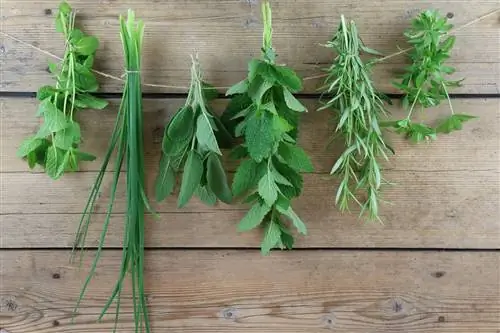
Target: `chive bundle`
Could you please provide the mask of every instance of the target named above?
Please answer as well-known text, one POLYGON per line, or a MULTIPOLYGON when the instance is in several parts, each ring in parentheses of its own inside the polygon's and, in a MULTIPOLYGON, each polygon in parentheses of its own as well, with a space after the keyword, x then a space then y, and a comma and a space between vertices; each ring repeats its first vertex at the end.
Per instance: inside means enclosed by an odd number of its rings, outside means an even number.
POLYGON ((150 210, 144 187, 144 159, 143 126, 141 79, 141 54, 144 26, 142 21, 135 22, 135 13, 129 9, 127 21, 120 15, 120 31, 124 52, 127 77, 121 103, 107 153, 92 189, 81 219, 74 248, 83 249, 91 217, 101 187, 102 181, 111 157, 116 147, 116 159, 113 172, 113 178, 109 202, 97 252, 89 274, 83 286, 75 311, 78 309, 94 273, 102 251, 116 194, 121 169, 125 161, 127 167, 126 178, 127 207, 123 240, 123 249, 120 273, 112 293, 99 316, 99 321, 106 314, 113 302, 116 302, 116 309, 115 332, 120 308, 120 296, 126 274, 129 270, 132 278, 132 284, 135 332, 150 332, 150 327, 144 289, 144 216, 146 207, 150 210))

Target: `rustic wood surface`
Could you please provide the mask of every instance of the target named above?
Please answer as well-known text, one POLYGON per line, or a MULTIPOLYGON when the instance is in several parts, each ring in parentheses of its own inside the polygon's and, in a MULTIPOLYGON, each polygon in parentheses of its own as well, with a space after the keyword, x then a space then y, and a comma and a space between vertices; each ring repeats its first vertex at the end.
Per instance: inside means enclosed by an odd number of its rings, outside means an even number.
MULTIPOLYGON (((146 285, 154 333, 251 333, 403 333, 500 333, 500 98, 500 62, 499 58, 500 14, 495 14, 458 32, 457 41, 450 63, 458 68, 455 78, 466 77, 463 87, 452 90, 465 96, 453 101, 456 112, 473 114, 481 117, 465 125, 463 130, 428 144, 413 145, 394 134, 387 135, 397 153, 385 166, 385 177, 394 184, 384 188, 384 198, 393 204, 383 205, 381 214, 385 224, 364 224, 354 213, 341 215, 333 205, 336 181, 327 174, 343 147, 337 142, 326 148, 324 144, 332 129, 327 112, 314 112, 320 79, 305 80, 305 103, 311 111, 301 120, 300 143, 311 155, 316 171, 305 176, 305 194, 294 204, 308 226, 309 236, 299 237, 294 252, 274 252, 267 258, 259 254, 260 231, 238 233, 235 226, 245 212, 245 205, 206 207, 194 199, 183 211, 175 208, 175 197, 154 205, 162 215, 158 220, 147 217, 146 285)), ((114 317, 110 315, 101 323, 94 322, 116 279, 121 255, 115 248, 121 246, 125 199, 123 192, 119 193, 103 256, 75 325, 71 325, 71 313, 94 253, 108 197, 109 182, 105 181, 95 219, 89 233, 87 254, 81 267, 69 261, 75 228, 100 162, 82 164, 82 170, 54 182, 38 170, 29 171, 26 164, 14 155, 22 140, 37 130, 36 99, 26 97, 44 84, 53 83, 46 66, 52 58, 0 34, 0 333, 107 333, 112 331, 114 317)), ((182 97, 157 93, 184 93, 189 77, 189 54, 198 51, 207 81, 224 88, 244 78, 248 60, 259 53, 262 33, 258 0, 187 0, 145 1, 72 0, 81 28, 101 39, 96 68, 119 77, 123 74, 122 50, 118 33, 118 16, 131 7, 146 24, 143 82, 182 87, 178 89, 143 87, 154 98, 144 100, 147 180, 150 190, 157 171, 163 126, 182 103, 182 97)), ((402 34, 419 10, 437 7, 457 28, 500 7, 497 0, 464 1, 460 0, 375 0, 356 2, 345 0, 273 0, 274 42, 281 62, 289 64, 305 77, 317 74, 332 60, 329 51, 318 45, 329 39, 339 23, 340 13, 355 20, 366 44, 388 55, 406 46, 402 34)), ((64 42, 53 26, 58 0, 0 0, 0 30, 61 57, 64 42)), ((107 110, 81 113, 85 149, 101 157, 108 141, 118 102, 115 98, 107 110)), ((377 86, 385 92, 395 93, 391 83, 407 62, 402 55, 375 66, 374 76, 377 86)), ((125 291, 119 333, 133 332, 130 293, 125 291)), ((418 116, 431 124, 450 113, 446 104, 418 116)), ((101 77, 102 92, 121 92, 122 82, 101 77)), ((403 115, 397 101, 390 111, 395 118, 403 115)), ((221 112, 228 100, 217 100, 214 107, 221 112)), ((235 169, 235 161, 226 160, 226 168, 232 173, 235 169)))
MULTIPOLYGON (((147 291, 154 332, 303 333, 337 332, 342 333, 393 333, 408 332, 431 333, 497 333, 500 326, 499 255, 494 253, 385 252, 305 251, 273 254, 264 258, 256 251, 218 251, 148 251, 146 263, 147 291)), ((66 333, 72 332, 91 333, 110 332, 113 325, 113 312, 98 326, 95 321, 118 274, 121 251, 106 251, 74 327, 70 324, 73 307, 86 271, 79 271, 76 265, 68 265, 68 253, 64 251, 21 251, 0 252, 3 264, 0 326, 8 332, 66 333)), ((122 304, 123 313, 119 333, 133 332, 130 300, 126 299, 122 304)), ((82 267, 89 267, 92 253, 88 253, 82 267)))
MULTIPOLYGON (((119 1, 75 0, 70 3, 79 11, 79 24, 86 31, 99 37, 101 46, 96 63, 99 69, 119 77, 123 74, 122 53, 118 31, 118 16, 131 7, 135 9, 138 17, 145 20, 146 26, 143 75, 146 82, 164 85, 187 86, 189 78, 189 53, 199 52, 202 65, 206 68, 206 79, 218 86, 229 86, 242 79, 245 75, 248 60, 260 53, 261 37, 260 8, 257 0, 216 1, 212 0, 164 1, 149 0, 138 3, 131 0, 119 1)), ((462 0, 416 0, 412 1, 384 0, 353 2, 349 0, 274 0, 273 4, 274 42, 280 61, 293 67, 303 76, 314 75, 331 62, 332 54, 320 45, 328 40, 338 25, 341 14, 356 21, 365 44, 386 54, 391 54, 406 46, 403 33, 414 16, 424 9, 435 8, 451 17, 450 22, 459 27, 498 8, 498 0, 477 0, 474 5, 462 0)), ((500 69, 498 62, 499 13, 457 32, 457 43, 450 62, 458 68, 457 77, 467 77, 463 87, 453 91, 465 93, 499 93, 500 69)), ((61 56, 64 42, 54 29, 54 18, 57 2, 52 0, 26 1, 2 0, 2 27, 4 31, 24 41, 61 56)), ((34 91, 51 80, 46 70, 49 58, 35 50, 7 38, 2 38, 2 66, 5 71, 0 85, 3 91, 34 91)), ((394 91, 391 82, 404 66, 405 58, 400 55, 375 68, 377 85, 384 91, 394 91)), ((103 78, 103 91, 121 91, 122 83, 103 78)), ((164 92, 182 92, 187 89, 173 89, 145 87, 145 91, 164 92)), ((315 92, 320 80, 307 81, 305 92, 315 92)))

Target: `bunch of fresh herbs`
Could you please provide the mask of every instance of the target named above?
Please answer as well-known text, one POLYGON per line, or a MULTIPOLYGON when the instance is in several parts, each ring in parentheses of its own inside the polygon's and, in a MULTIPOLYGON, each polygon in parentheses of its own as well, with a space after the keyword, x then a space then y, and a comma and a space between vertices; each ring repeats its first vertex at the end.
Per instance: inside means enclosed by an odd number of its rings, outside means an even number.
POLYGON ((448 133, 461 129, 463 123, 477 117, 465 114, 458 114, 454 112, 448 91, 450 87, 459 87, 462 80, 447 80, 446 75, 454 74, 455 68, 445 64, 445 60, 449 60, 451 51, 455 43, 455 37, 448 34, 454 25, 447 23, 447 18, 442 16, 437 10, 426 10, 413 19, 411 28, 406 31, 405 35, 412 46, 412 50, 408 53, 411 65, 406 68, 401 82, 394 85, 403 92, 402 104, 409 114, 403 119, 387 122, 382 125, 394 128, 397 133, 402 133, 414 142, 418 142, 436 139, 437 133, 448 133), (423 109, 439 105, 443 100, 447 100, 452 114, 438 123, 435 127, 419 122, 414 122, 412 118, 415 108, 419 107, 423 109))
POLYGON ((98 83, 92 72, 95 53, 99 45, 98 39, 92 36, 88 36, 75 27, 75 19, 76 15, 67 2, 61 2, 56 20, 56 29, 64 35, 66 43, 65 53, 60 65, 50 63, 49 68, 56 81, 55 86, 42 86, 37 93, 37 98, 40 102, 36 116, 42 118, 43 122, 35 135, 25 140, 18 149, 17 155, 26 160, 30 168, 34 168, 37 164, 44 168, 47 174, 54 179, 60 178, 66 172, 79 170, 79 161, 93 161, 96 157, 80 150, 81 138, 81 131, 79 123, 75 119, 75 114, 82 109, 104 109, 108 103, 104 100, 94 97, 89 93, 98 91, 98 83))
POLYGON ((197 195, 199 199, 209 205, 216 205, 217 199, 229 204, 232 200, 232 195, 221 160, 222 154, 220 147, 225 148, 230 148, 232 143, 232 137, 213 110, 209 103, 218 96, 217 91, 211 86, 203 81, 199 63, 197 58, 192 57, 191 82, 187 99, 184 105, 175 114, 165 128, 162 146, 162 154, 158 175, 156 181, 156 201, 163 201, 174 189, 176 181, 176 174, 182 172, 182 181, 178 201, 179 208, 185 206, 193 195, 197 195))
POLYGON ((250 60, 247 78, 230 88, 226 94, 233 97, 222 117, 223 121, 236 137, 242 137, 244 141, 233 150, 232 156, 243 160, 237 169, 233 181, 232 188, 234 197, 249 194, 244 202, 253 204, 251 208, 239 223, 239 231, 246 231, 261 226, 265 229, 261 249, 263 254, 268 254, 272 248, 292 248, 294 241, 291 231, 283 217, 288 218, 299 233, 306 234, 306 226, 292 208, 291 203, 292 199, 300 195, 303 188, 303 178, 300 171, 313 171, 313 167, 304 150, 297 146, 297 131, 299 115, 307 110, 292 94, 302 90, 302 81, 293 70, 285 66, 276 64, 276 55, 272 45, 271 7, 268 1, 263 1, 262 6, 264 29, 262 58, 250 60))
POLYGON ((324 104, 319 110, 328 109, 332 110, 337 125, 332 139, 340 135, 344 143, 345 149, 331 169, 331 174, 336 176, 341 180, 336 195, 336 203, 341 211, 349 210, 349 204, 355 201, 361 208, 361 214, 366 214, 369 220, 380 220, 379 213, 380 189, 384 180, 382 174, 380 162, 387 159, 387 152, 391 151, 384 139, 379 123, 381 118, 386 116, 386 112, 384 102, 389 100, 375 89, 371 76, 371 70, 372 62, 364 63, 360 54, 379 55, 379 53, 365 46, 359 36, 356 26, 353 21, 347 23, 342 14, 340 24, 333 37, 325 46, 335 51, 336 56, 332 64, 327 70, 328 75, 322 88, 322 97, 326 97, 324 104), (364 192, 366 200, 359 199, 359 192, 364 192))
POLYGON ((150 327, 146 299, 144 291, 144 231, 145 209, 150 210, 144 187, 145 178, 143 132, 143 113, 141 83, 141 53, 143 42, 144 24, 140 21, 136 22, 134 12, 129 9, 127 21, 120 15, 120 33, 124 51, 126 74, 126 81, 121 103, 107 153, 92 189, 78 228, 75 248, 83 249, 92 213, 99 195, 102 182, 112 155, 116 151, 109 203, 97 251, 89 274, 82 289, 75 311, 78 309, 96 269, 102 251, 112 212, 122 167, 126 165, 126 207, 122 260, 118 279, 110 297, 102 310, 99 320, 105 315, 113 303, 116 302, 116 323, 118 319, 120 308, 120 298, 126 274, 130 273, 132 278, 133 310, 136 332, 150 332, 150 327))

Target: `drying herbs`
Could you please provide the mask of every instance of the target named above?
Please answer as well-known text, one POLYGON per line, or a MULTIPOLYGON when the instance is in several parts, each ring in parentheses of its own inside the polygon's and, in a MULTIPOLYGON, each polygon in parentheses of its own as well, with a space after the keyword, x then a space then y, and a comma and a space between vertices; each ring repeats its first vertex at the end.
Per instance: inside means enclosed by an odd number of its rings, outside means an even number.
POLYGON ((89 274, 82 289, 75 311, 78 309, 96 269, 103 247, 112 212, 122 167, 126 164, 126 211, 124 224, 123 251, 120 272, 115 286, 110 297, 102 310, 99 320, 105 315, 115 301, 116 309, 115 332, 120 309, 120 298, 126 275, 130 273, 132 280, 133 312, 136 332, 150 332, 150 327, 144 289, 144 229, 145 209, 152 210, 149 206, 144 187, 145 176, 143 134, 143 113, 141 85, 141 56, 144 26, 142 21, 136 22, 134 12, 129 9, 127 21, 120 15, 120 33, 124 52, 126 75, 126 80, 122 99, 110 141, 108 149, 84 210, 78 230, 75 248, 83 249, 91 218, 111 156, 116 151, 109 202, 97 251, 89 274))
POLYGON ((184 207, 194 195, 208 205, 215 205, 218 200, 229 204, 232 200, 232 195, 223 166, 221 159, 222 155, 221 148, 231 148, 232 142, 232 137, 220 120, 214 113, 209 103, 218 96, 217 91, 210 85, 202 80, 201 70, 197 58, 192 57, 191 80, 188 96, 184 105, 175 114, 165 128, 162 146, 162 155, 155 188, 157 201, 162 201, 173 192, 176 181, 176 175, 182 171, 182 181, 178 198, 178 207, 184 207))
POLYGON ((455 68, 445 64, 446 60, 450 58, 450 54, 455 42, 455 37, 447 35, 454 25, 447 23, 447 18, 442 16, 435 10, 427 10, 418 15, 412 22, 412 27, 404 33, 413 49, 408 53, 411 65, 406 68, 401 82, 394 85, 403 92, 402 105, 408 112, 407 118, 383 123, 384 126, 393 128, 396 132, 404 135, 414 142, 434 140, 439 133, 448 133, 461 129, 463 123, 477 117, 465 114, 458 114, 454 112, 448 91, 449 88, 458 87, 463 80, 454 81, 446 79, 446 75, 455 73, 455 68), (445 119, 441 120, 435 127, 419 122, 414 122, 412 116, 418 107, 422 110, 439 105, 443 100, 447 100, 452 114, 445 119))
POLYGON ((232 151, 232 156, 243 160, 238 167, 232 183, 233 196, 247 195, 244 203, 251 203, 252 207, 239 223, 239 231, 247 231, 260 226, 264 228, 264 235, 261 248, 263 254, 267 254, 274 248, 289 249, 293 247, 294 239, 285 218, 302 234, 307 234, 306 226, 292 208, 291 201, 302 193, 303 185, 302 171, 313 172, 313 166, 303 149, 297 146, 297 131, 299 115, 307 110, 292 94, 302 90, 302 81, 293 70, 283 65, 276 64, 276 54, 272 46, 271 8, 269 2, 263 1, 262 8, 264 27, 262 58, 249 61, 247 78, 230 88, 226 94, 231 96, 231 100, 221 119, 235 136, 244 140, 232 151))
POLYGON ((82 140, 80 126, 74 116, 83 109, 104 109, 108 103, 104 100, 94 97, 90 93, 97 91, 99 86, 95 77, 92 72, 95 53, 99 45, 98 38, 87 35, 75 27, 76 14, 67 2, 61 2, 56 19, 56 30, 64 35, 66 43, 65 54, 59 65, 50 63, 49 68, 56 81, 55 86, 44 86, 40 88, 36 97, 40 101, 36 116, 42 118, 42 122, 36 134, 23 142, 18 149, 17 155, 27 161, 29 168, 32 169, 37 165, 41 166, 52 179, 59 179, 64 173, 79 170, 79 161, 93 161, 96 157, 79 149, 82 140))
POLYGON ((333 111, 334 119, 337 125, 333 137, 340 136, 344 142, 345 149, 331 169, 331 173, 340 179, 335 202, 341 211, 348 211, 351 202, 357 203, 361 208, 361 215, 366 215, 369 220, 380 220, 379 213, 380 189, 384 179, 382 173, 380 162, 388 158, 387 153, 391 151, 384 139, 379 123, 381 118, 386 116, 385 101, 391 102, 388 98, 375 89, 371 76, 371 69, 373 62, 364 63, 361 57, 362 52, 369 55, 381 55, 376 51, 371 49, 364 45, 359 36, 355 23, 351 20, 348 24, 342 14, 340 24, 334 36, 326 45, 337 54, 332 64, 327 70, 327 76, 322 92, 322 99, 326 98, 323 105, 319 110, 329 109, 333 111), (362 200, 359 194, 363 194, 366 199, 362 200))

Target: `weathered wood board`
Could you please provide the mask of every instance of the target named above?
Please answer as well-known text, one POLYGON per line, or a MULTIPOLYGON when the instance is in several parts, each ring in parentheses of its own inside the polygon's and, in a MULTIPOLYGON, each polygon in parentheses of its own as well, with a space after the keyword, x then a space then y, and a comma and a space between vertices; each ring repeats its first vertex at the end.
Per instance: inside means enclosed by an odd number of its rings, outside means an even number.
MULTIPOLYGON (((162 85, 187 86, 189 78, 190 54, 198 51, 208 81, 218 86, 230 86, 245 77, 248 60, 260 53, 261 37, 260 9, 258 1, 216 1, 212 0, 162 1, 149 0, 138 3, 131 0, 121 1, 73 0, 72 5, 79 13, 79 23, 84 30, 99 37, 102 42, 96 63, 100 70, 119 77, 123 74, 122 56, 118 28, 118 15, 126 13, 127 8, 134 8, 146 25, 143 76, 145 82, 162 85)), ((303 76, 314 76, 332 60, 332 53, 320 45, 326 42, 338 26, 341 14, 356 21, 365 44, 386 54, 391 54, 406 46, 403 33, 414 16, 424 9, 435 8, 451 17, 450 22, 459 27, 498 8, 498 0, 476 0, 473 5, 463 0, 417 0, 413 1, 383 0, 370 1, 328 0, 274 0, 273 4, 274 42, 280 61, 293 67, 303 76)), ((498 60, 498 39, 499 13, 457 32, 457 43, 450 62, 457 67, 456 77, 467 77, 463 87, 453 91, 465 93, 499 93, 500 71, 498 60)), ((61 57, 64 42, 54 28, 54 18, 57 2, 51 0, 31 1, 3 0, 2 31, 61 57)), ((48 57, 34 49, 2 36, 2 53, 1 57, 3 77, 0 83, 1 89, 7 91, 36 91, 39 86, 52 82, 47 70, 48 57)), ((383 91, 394 92, 391 82, 404 67, 405 57, 400 55, 375 68, 376 83, 383 91)), ((102 92, 121 91, 123 83, 103 78, 102 92)), ((186 89, 144 87, 147 92, 182 92, 186 89)), ((320 80, 306 81, 306 92, 316 92, 320 80)))
MULTIPOLYGON (((500 326, 500 270, 500 253, 414 252, 385 252, 303 251, 291 253, 274 253, 268 257, 261 257, 257 251, 218 251, 148 251, 146 257, 146 287, 154 332, 303 333, 335 332, 340 333, 393 333, 408 332, 431 333, 497 333, 500 326)), ((113 311, 98 325, 95 321, 113 286, 118 273, 121 251, 106 251, 74 326, 70 324, 71 316, 86 270, 79 271, 77 265, 68 264, 69 251, 9 251, 0 253, 3 268, 0 273, 3 283, 0 296, 0 327, 11 333, 29 333, 110 332, 113 326, 113 311)), ((131 300, 126 296, 121 303, 122 315, 119 326, 119 333, 132 333, 131 300)), ((82 266, 87 268, 92 258, 89 252, 82 266)))
MULTIPOLYGON (((384 197, 392 204, 383 206, 381 214, 385 224, 366 225, 357 219, 357 213, 341 215, 334 206, 336 181, 327 175, 342 145, 327 149, 321 144, 328 136, 332 127, 327 125, 328 112, 314 112, 316 105, 313 100, 305 100, 311 111, 303 117, 300 142, 312 156, 317 172, 306 176, 305 194, 296 203, 297 210, 307 222, 311 233, 308 237, 299 239, 297 247, 371 247, 498 248, 500 235, 500 191, 498 154, 500 143, 497 131, 500 117, 497 99, 454 100, 456 112, 470 112, 481 117, 466 125, 463 131, 440 137, 435 143, 414 145, 395 135, 390 135, 397 154, 387 166, 386 179, 396 184, 386 187, 384 197)), ((38 120, 32 114, 37 102, 32 99, 4 99, 2 103, 0 141, 3 175, 2 188, 3 204, 2 231, 7 235, 2 242, 2 247, 71 247, 80 214, 99 165, 99 162, 83 164, 85 172, 65 175, 60 181, 54 182, 38 171, 31 173, 24 162, 15 156, 16 145, 36 130, 38 120)), ((238 234, 234 226, 245 213, 244 205, 207 207, 195 200, 185 209, 179 211, 175 206, 175 198, 171 197, 164 203, 154 205, 162 215, 158 221, 150 219, 148 225, 148 247, 255 247, 259 245, 260 232, 238 234)), ((147 177, 150 190, 157 172, 162 126, 180 104, 182 100, 147 100, 145 104, 146 124, 147 177)), ((105 111, 91 111, 83 113, 81 117, 86 149, 102 157, 116 111, 111 108, 105 111)), ((116 217, 113 221, 106 246, 120 246, 121 218, 125 202, 124 193, 119 193, 115 207, 116 217)), ((96 246, 103 216, 99 214, 89 236, 89 246, 96 246)), ((425 119, 432 122, 448 113, 447 105, 429 112, 425 119)), ((104 213, 109 182, 105 183, 97 212, 104 213)), ((216 103, 218 109, 222 109, 227 100, 216 103)), ((233 171, 236 164, 230 162, 227 167, 233 171)), ((394 117, 402 116, 394 109, 394 117)))

